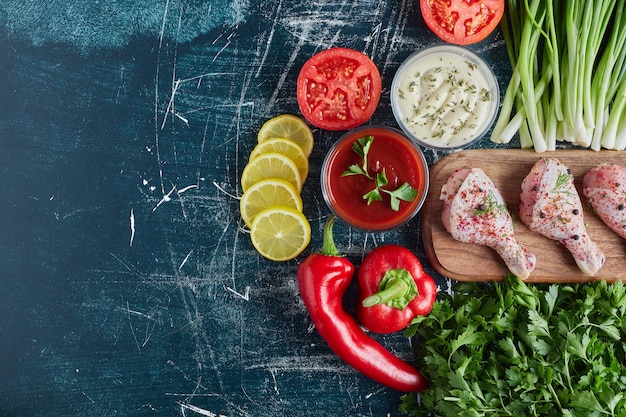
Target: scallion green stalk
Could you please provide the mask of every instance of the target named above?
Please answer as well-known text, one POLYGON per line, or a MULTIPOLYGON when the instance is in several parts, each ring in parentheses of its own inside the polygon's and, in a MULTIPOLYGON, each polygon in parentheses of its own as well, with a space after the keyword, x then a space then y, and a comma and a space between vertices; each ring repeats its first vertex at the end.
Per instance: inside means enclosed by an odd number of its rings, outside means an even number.
POLYGON ((626 43, 626 0, 507 0, 507 18, 503 20, 502 29, 513 71, 512 77, 506 90, 500 114, 492 133, 492 142, 507 143, 518 133, 521 147, 534 147, 537 152, 555 150, 559 141, 563 141, 597 150, 601 148, 626 150, 626 43))

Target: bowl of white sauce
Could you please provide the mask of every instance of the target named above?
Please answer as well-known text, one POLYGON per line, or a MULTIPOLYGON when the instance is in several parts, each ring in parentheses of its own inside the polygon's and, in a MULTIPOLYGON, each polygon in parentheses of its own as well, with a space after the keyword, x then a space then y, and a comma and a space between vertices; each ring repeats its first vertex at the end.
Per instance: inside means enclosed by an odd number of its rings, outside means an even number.
POLYGON ((406 59, 395 74, 391 89, 391 104, 395 119, 405 134, 419 145, 435 149, 447 150, 465 147, 480 139, 489 130, 497 116, 499 105, 499 88, 496 76, 490 66, 478 55, 465 47, 454 45, 443 44, 428 47, 417 51, 406 59))

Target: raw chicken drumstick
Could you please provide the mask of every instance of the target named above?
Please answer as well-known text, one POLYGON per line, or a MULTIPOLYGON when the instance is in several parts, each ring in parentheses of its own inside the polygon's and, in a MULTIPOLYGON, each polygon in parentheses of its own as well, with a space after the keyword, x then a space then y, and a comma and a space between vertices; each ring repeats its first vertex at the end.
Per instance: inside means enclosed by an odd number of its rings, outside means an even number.
POLYGON ((626 238, 626 167, 617 165, 602 164, 588 171, 583 178, 583 194, 586 198, 596 213, 605 224, 623 238, 626 238))
POLYGON ((501 195, 489 177, 479 168, 461 168, 454 171, 447 183, 442 186, 440 197, 444 202, 442 217, 444 227, 456 240, 490 247, 495 250, 503 260, 509 270, 520 279, 527 279, 536 266, 536 257, 519 244, 515 237, 511 216, 501 195))
POLYGON ((570 170, 556 158, 542 158, 535 163, 530 172, 522 182, 520 198, 520 208, 519 213, 521 221, 533 231, 560 242, 565 246, 575 259, 577 265, 583 273, 589 276, 595 275, 605 262, 605 257, 602 251, 589 236, 584 223, 582 203, 573 182, 573 176, 570 170))

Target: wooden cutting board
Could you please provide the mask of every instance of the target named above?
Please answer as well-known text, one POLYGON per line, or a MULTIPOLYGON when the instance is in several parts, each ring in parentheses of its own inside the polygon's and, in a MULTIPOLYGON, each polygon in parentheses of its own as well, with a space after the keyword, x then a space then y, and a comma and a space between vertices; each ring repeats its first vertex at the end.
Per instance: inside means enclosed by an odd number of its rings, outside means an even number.
POLYGON ((582 178, 588 170, 602 163, 608 163, 626 165, 626 152, 615 151, 561 150, 540 154, 532 150, 497 149, 493 150, 469 150, 456 152, 437 161, 430 169, 429 194, 422 210, 424 244, 426 253, 435 270, 447 277, 462 281, 500 281, 508 271, 499 256, 491 248, 455 241, 443 227, 441 216, 443 202, 439 199, 441 188, 455 169, 466 166, 481 168, 491 178, 503 197, 513 218, 517 240, 537 256, 537 266, 526 282, 569 282, 582 282, 603 278, 609 281, 623 280, 626 275, 626 241, 609 229, 588 207, 581 192, 582 178), (519 219, 518 215, 520 187, 523 180, 535 162, 542 157, 556 157, 571 169, 575 179, 575 184, 583 201, 585 221, 590 237, 596 241, 605 254, 606 263, 595 277, 588 277, 579 270, 569 252, 559 243, 529 230, 519 219))

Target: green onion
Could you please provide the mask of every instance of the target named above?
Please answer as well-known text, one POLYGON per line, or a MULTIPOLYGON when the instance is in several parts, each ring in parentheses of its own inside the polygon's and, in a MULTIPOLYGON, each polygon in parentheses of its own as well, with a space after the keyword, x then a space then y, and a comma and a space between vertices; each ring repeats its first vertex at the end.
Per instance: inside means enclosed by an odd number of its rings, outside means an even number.
POLYGON ((523 148, 533 147, 538 152, 555 150, 560 141, 597 150, 603 149, 626 149, 626 0, 573 1, 561 0, 507 0, 507 16, 502 20, 501 27, 513 73, 505 92, 500 114, 492 132, 492 142, 509 143, 517 133, 523 148))

